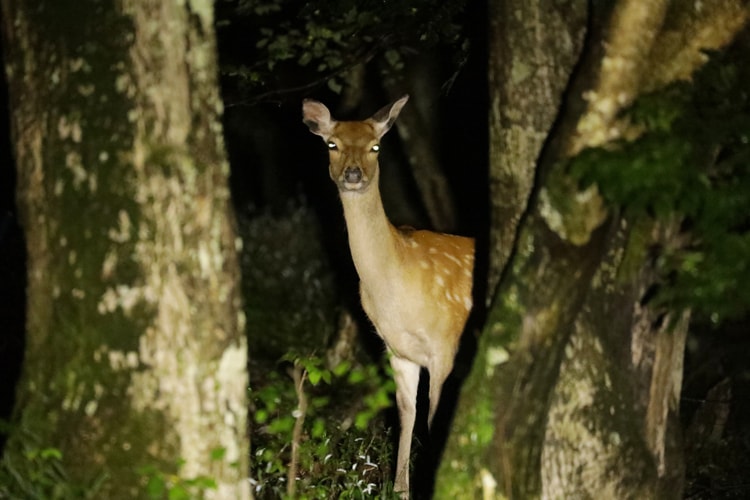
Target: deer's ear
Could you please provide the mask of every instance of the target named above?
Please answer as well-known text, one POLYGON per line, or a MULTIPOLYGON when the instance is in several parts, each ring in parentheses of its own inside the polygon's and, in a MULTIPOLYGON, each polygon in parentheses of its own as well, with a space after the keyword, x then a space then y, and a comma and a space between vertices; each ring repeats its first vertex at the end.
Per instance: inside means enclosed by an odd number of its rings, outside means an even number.
POLYGON ((310 99, 303 100, 303 123, 308 126, 311 132, 322 137, 325 141, 332 135, 336 122, 331 117, 330 112, 326 106, 320 102, 310 99))
POLYGON ((405 95, 393 103, 382 108, 371 117, 371 121, 373 122, 376 133, 379 139, 390 129, 397 118, 401 110, 408 100, 409 96, 405 95))

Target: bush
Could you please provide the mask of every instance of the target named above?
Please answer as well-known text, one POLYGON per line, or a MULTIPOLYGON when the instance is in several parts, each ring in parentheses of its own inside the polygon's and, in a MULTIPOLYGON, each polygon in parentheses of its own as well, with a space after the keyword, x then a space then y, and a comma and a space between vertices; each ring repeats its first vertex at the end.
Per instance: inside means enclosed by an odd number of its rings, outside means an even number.
POLYGON ((380 373, 375 365, 355 367, 345 362, 330 370, 324 367, 323 361, 316 357, 295 358, 289 355, 283 362, 290 376, 283 376, 277 371, 272 373, 267 384, 251 393, 255 426, 252 438, 253 453, 251 474, 256 498, 307 498, 314 499, 391 497, 390 465, 380 460, 390 456, 390 439, 382 423, 375 418, 390 405, 395 385, 388 375, 380 373))

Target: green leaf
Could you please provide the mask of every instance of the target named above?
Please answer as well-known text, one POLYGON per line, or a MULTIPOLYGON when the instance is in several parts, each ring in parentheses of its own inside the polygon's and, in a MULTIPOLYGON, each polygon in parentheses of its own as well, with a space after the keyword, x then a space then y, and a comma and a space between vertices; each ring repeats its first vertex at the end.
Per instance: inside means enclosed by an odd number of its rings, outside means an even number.
POLYGON ((316 409, 318 409, 326 407, 330 402, 331 397, 325 396, 320 396, 313 398, 311 401, 311 406, 316 409))
POLYGON ((360 369, 355 369, 350 372, 347 380, 349 384, 358 384, 365 380, 365 373, 360 369))
POLYGON ((358 413, 355 418, 355 427, 360 430, 363 430, 367 428, 370 422, 374 416, 374 413, 370 411, 364 411, 358 413))
POLYGON ((336 377, 340 377, 346 373, 351 369, 351 363, 348 361, 342 361, 342 362, 337 365, 337 366, 333 368, 333 373, 336 377))
POLYGON ((268 427, 268 431, 273 434, 285 434, 291 432, 294 424, 295 420, 293 416, 287 416, 285 417, 280 417, 271 421, 268 427))
POLYGON ((169 500, 190 500, 190 495, 186 489, 180 486, 175 486, 169 490, 168 497, 169 500))
POLYGON ((318 384, 321 379, 322 375, 322 372, 318 370, 314 370, 316 371, 308 371, 308 377, 312 385, 315 386, 318 384))
POLYGON ((308 51, 302 54, 302 55, 298 60, 298 64, 301 66, 305 66, 310 63, 313 57, 312 53, 308 51))
POLYGON ((343 89, 343 85, 339 83, 336 79, 332 78, 327 81, 327 85, 330 90, 337 94, 341 93, 343 89))
POLYGON ((325 424, 322 418, 316 418, 313 424, 311 434, 313 438, 320 438, 325 435, 325 424))
POLYGON ((40 457, 44 459, 54 459, 61 460, 63 457, 62 453, 59 449, 53 448, 45 448, 40 451, 40 457))
POLYGON ((157 499, 162 498, 167 490, 165 482, 161 475, 151 475, 148 480, 146 487, 147 494, 150 498, 157 499))

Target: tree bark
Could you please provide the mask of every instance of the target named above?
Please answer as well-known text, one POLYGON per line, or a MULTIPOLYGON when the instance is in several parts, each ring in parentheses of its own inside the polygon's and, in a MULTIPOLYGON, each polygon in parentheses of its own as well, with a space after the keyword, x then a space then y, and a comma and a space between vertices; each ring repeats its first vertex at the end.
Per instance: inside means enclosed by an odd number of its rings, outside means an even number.
POLYGON ((492 296, 499 282, 501 274, 514 248, 521 219, 526 210, 534 182, 537 162, 559 112, 559 105, 583 46, 587 16, 586 3, 577 1, 557 2, 552 9, 548 1, 540 0, 528 2, 489 2, 489 53, 488 78, 490 102, 489 116, 490 192, 491 217, 494 229, 490 234, 490 269, 488 279, 488 301, 492 296))
MULTIPOLYGON (((528 231, 519 235, 521 219, 526 212, 536 173, 536 167, 548 135, 559 112, 559 104, 583 45, 587 12, 582 2, 568 2, 553 10, 544 2, 489 2, 489 58, 490 196, 492 229, 490 233, 488 293, 493 295, 514 248, 527 249, 535 248, 533 235, 528 231)), ((506 345, 520 323, 510 326, 501 324, 491 317, 495 314, 491 309, 474 364, 474 371, 463 387, 452 433, 447 444, 436 487, 436 497, 447 498, 473 491, 478 495, 494 491, 498 486, 496 476, 490 472, 488 450, 494 431, 494 401, 498 394, 509 394, 510 388, 501 389, 496 367, 507 361, 509 354, 506 345)), ((542 315, 552 297, 548 291, 554 288, 545 283, 525 292, 528 296, 538 296, 537 306, 528 309, 542 315)), ((546 249, 547 255, 538 255, 518 267, 514 272, 532 274, 535 266, 552 262, 546 249)), ((560 266, 557 272, 564 273, 567 264, 584 264, 561 258, 554 263, 560 266)), ((540 220, 539 214, 528 213, 526 225, 531 226, 540 220)), ((560 312, 556 311, 549 317, 553 321, 560 312)), ((539 238, 553 237, 546 231, 539 238)), ((524 286, 520 280, 513 289, 524 286)), ((496 301, 493 311, 501 306, 496 301)))
MULTIPOLYGON (((745 23, 747 8, 740 2, 709 2, 700 6, 679 3, 620 0, 604 11, 594 4, 585 50, 563 105, 553 105, 561 112, 540 159, 526 152, 518 172, 531 168, 535 182, 526 215, 514 222, 523 209, 500 210, 499 192, 517 192, 516 203, 524 203, 523 188, 514 175, 492 167, 490 176, 494 187, 490 283, 500 279, 479 344, 473 370, 462 390, 454 425, 438 475, 437 498, 469 493, 486 498, 677 498, 681 488, 664 486, 681 475, 676 417, 687 316, 661 320, 668 312, 654 308, 645 299, 656 275, 648 250, 653 244, 674 245, 674 225, 643 218, 632 220, 605 206, 595 186, 581 191, 565 170, 565 161, 585 148, 599 146, 639 133, 620 118, 620 113, 640 95, 692 73, 705 59, 697 50, 723 47, 745 23), (688 46, 666 43, 673 38, 698 41, 688 46), (669 50, 680 52, 681 68, 676 69, 669 50), (510 251, 499 247, 502 241, 515 241, 510 251), (511 232, 499 226, 509 224, 511 232)), ((491 144, 507 144, 502 125, 491 128, 491 144)), ((493 116, 501 116, 507 103, 493 100, 493 116)), ((508 60, 491 59, 490 66, 509 64, 508 60)), ((549 51, 567 50, 563 42, 549 51)), ((504 22, 521 22, 506 14, 504 22)), ((546 25, 529 22, 540 30, 546 25)))
POLYGON ((208 498, 249 499, 246 422, 246 340, 238 286, 237 241, 229 202, 228 171, 221 130, 212 4, 195 0, 104 3, 93 1, 2 1, 4 38, 18 179, 17 196, 28 248, 27 343, 15 417, 19 425, 8 444, 5 456, 21 462, 31 434, 39 447, 59 448, 70 481, 86 485, 104 477, 97 494, 100 498, 143 498, 146 478, 137 469, 148 466, 165 476, 213 478, 217 487, 206 492, 208 498))
POLYGON ((676 321, 659 320, 670 312, 648 304, 647 295, 658 274, 649 262, 639 262, 640 256, 657 245, 667 243, 674 234, 659 230, 659 225, 645 223, 633 224, 623 219, 608 245, 574 325, 569 343, 565 347, 559 375, 550 404, 541 460, 542 480, 542 498, 564 498, 573 496, 583 498, 682 498, 681 488, 684 469, 680 453, 677 417, 682 377, 682 357, 687 326, 687 316, 676 321))

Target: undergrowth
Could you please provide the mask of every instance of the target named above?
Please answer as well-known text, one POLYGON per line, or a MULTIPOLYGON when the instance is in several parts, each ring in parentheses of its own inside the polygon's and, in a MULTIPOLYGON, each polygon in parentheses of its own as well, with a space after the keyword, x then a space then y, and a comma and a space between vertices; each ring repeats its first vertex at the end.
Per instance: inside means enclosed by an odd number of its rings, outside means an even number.
POLYGON ((287 498, 310 499, 349 498, 389 498, 393 496, 389 463, 390 439, 378 415, 390 405, 395 386, 390 376, 381 373, 376 365, 357 366, 344 362, 331 369, 326 368, 322 358, 286 356, 279 369, 272 371, 262 387, 251 391, 254 428, 252 435, 252 480, 255 497, 261 499, 287 498))
POLYGON ((337 298, 332 271, 322 246, 319 224, 314 213, 303 200, 290 202, 285 213, 280 215, 248 209, 238 214, 238 229, 244 243, 240 256, 242 272, 242 289, 251 357, 258 359, 279 359, 293 346, 300 352, 311 352, 323 345, 335 333, 337 298))
MULTIPOLYGON (((395 385, 391 377, 376 365, 345 361, 332 366, 316 353, 324 351, 336 332, 339 297, 333 273, 322 244, 323 239, 317 217, 304 200, 295 200, 280 214, 247 210, 239 215, 239 230, 244 242, 241 259, 251 365, 251 482, 256 499, 393 498, 390 463, 391 441, 382 419, 383 410, 391 405, 395 385)), ((355 359, 356 353, 349 352, 349 359, 355 359)))

